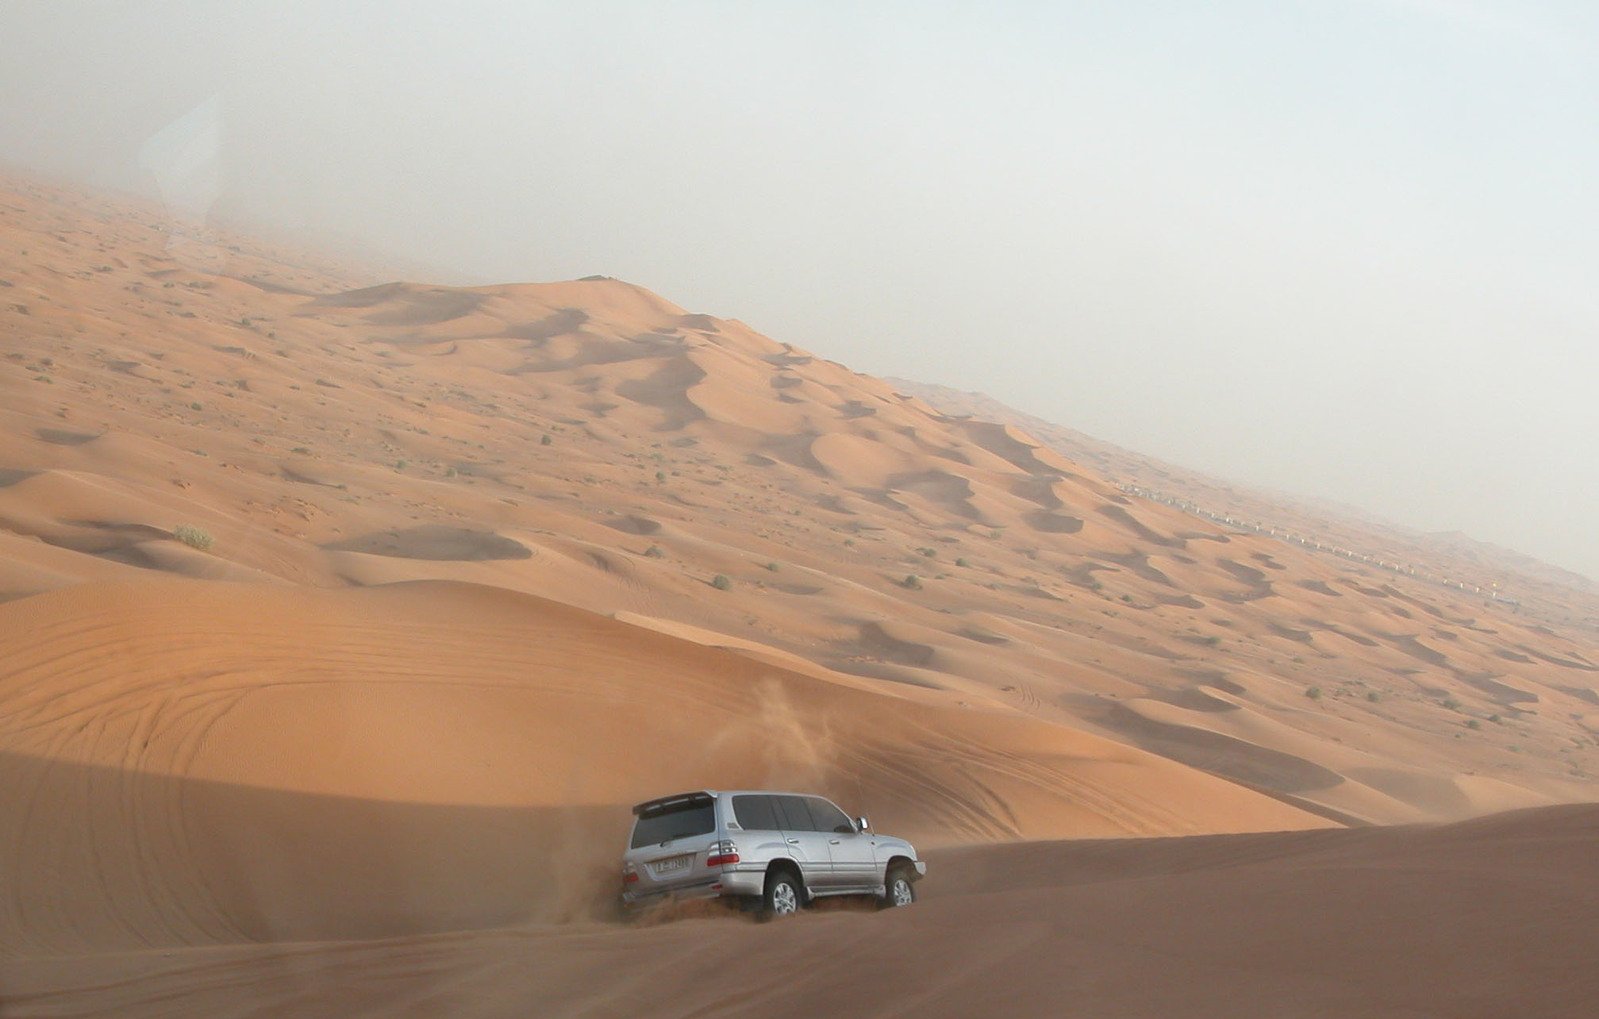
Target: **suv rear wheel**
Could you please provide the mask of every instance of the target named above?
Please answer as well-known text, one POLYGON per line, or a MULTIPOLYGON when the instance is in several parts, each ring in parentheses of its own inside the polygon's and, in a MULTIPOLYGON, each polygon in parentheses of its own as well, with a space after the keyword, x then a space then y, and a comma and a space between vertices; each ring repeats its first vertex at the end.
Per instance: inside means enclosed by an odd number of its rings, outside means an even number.
POLYGON ((763 913, 768 917, 780 917, 794 914, 800 909, 802 891, 798 881, 786 868, 772 871, 767 877, 763 897, 763 913))

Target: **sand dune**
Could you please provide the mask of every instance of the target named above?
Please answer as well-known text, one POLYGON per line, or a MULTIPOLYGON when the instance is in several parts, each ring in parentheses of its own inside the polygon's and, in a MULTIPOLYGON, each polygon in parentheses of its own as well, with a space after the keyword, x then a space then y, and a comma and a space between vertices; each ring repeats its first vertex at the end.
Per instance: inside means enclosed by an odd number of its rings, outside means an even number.
POLYGON ((420 1010, 463 1016, 564 1015, 850 1014, 1051 1015, 1063 1008, 1098 1016, 1448 1016, 1472 1019, 1521 1014, 1573 1019, 1591 1014, 1599 973, 1589 964, 1599 898, 1594 809, 1567 807, 1519 813, 1454 826, 1176 839, 1037 843, 956 850, 932 855, 942 877, 915 908, 893 916, 834 910, 762 927, 737 918, 695 919, 632 930, 599 925, 527 926, 391 939, 112 953, 98 958, 0 962, 14 1015, 85 1015, 163 1016, 176 1000, 210 1016, 258 1015, 267 1010, 366 1017, 420 1010))
MULTIPOLYGON (((499 588, 420 582, 349 592, 171 581, 77 587, 0 606, 0 732, 5 748, 4 827, 15 834, 5 867, 24 894, 0 904, 0 948, 13 953, 385 936, 578 915, 611 892, 612 853, 570 860, 577 845, 616 846, 628 818, 626 806, 660 789, 798 783, 828 791, 927 843, 1019 837, 1315 826, 1319 819, 1164 760, 1070 729, 1003 713, 932 704, 782 666, 499 588)), ((863 641, 894 642, 880 627, 865 626, 863 641)))
MULTIPOLYGON (((1450 1014, 1493 1014, 1507 958, 1488 918, 1525 918, 1511 898, 1463 915, 1490 980, 1415 997, 1354 944, 1366 929, 1341 898, 1298 898, 1299 861, 1238 873, 1216 866, 1208 840, 1105 849, 1151 879, 1092 885, 1049 874, 1097 865, 1092 845, 981 848, 1022 839, 1177 835, 1449 820, 1527 805, 1593 801, 1599 749, 1599 651, 1581 601, 1541 571, 1536 612, 1124 490, 1109 471, 1131 461, 1087 444, 1072 458, 1012 422, 961 418, 800 349, 613 279, 463 288, 381 280, 234 237, 197 263, 170 249, 149 210, 20 181, 0 191, 0 772, 0 876, 0 993, 13 1014, 154 1013, 169 992, 214 1015, 241 1010, 252 985, 279 1011, 393 1004, 367 977, 492 1014, 525 1014, 525 981, 536 979, 557 1011, 636 1012, 647 978, 582 1004, 579 982, 645 956, 684 1011, 771 1004, 768 988, 697 998, 694 934, 731 953, 775 944, 846 979, 806 983, 798 1001, 874 1005, 881 986, 925 986, 934 1003, 971 1012, 985 986, 1016 987, 1018 1012, 1070 995, 1145 1015, 1215 964, 1195 922, 1157 925, 1175 941, 1129 941, 1163 895, 1206 917, 1255 886, 1338 919, 1328 928, 1381 1015, 1439 1000, 1450 1014), (764 943, 718 921, 621 932, 599 923, 628 803, 677 788, 768 784, 814 787, 945 853, 947 883, 912 917, 811 916, 764 943), (342 1000, 315 976, 342 960, 361 973, 342 1000), (1044 914, 992 869, 1036 876, 1044 914), (1091 964, 1110 974, 1102 985, 1071 982, 1091 964), (1190 960, 1152 982, 1157 957, 1190 960), (838 933, 870 951, 823 950, 838 933)), ((1288 923, 1276 899, 1230 912, 1216 945, 1262 954, 1261 998, 1227 968, 1210 1013, 1360 1008, 1333 973, 1254 936, 1288 923)), ((1245 861, 1292 858, 1384 895, 1412 848, 1512 838, 1493 825, 1349 837, 1349 875, 1291 838, 1232 843, 1245 861)), ((1445 542, 1438 568, 1502 561, 1479 548, 1445 542)), ((1582 813, 1522 815, 1537 844, 1582 813)), ((1441 875, 1415 900, 1415 908, 1457 908, 1441 875)))

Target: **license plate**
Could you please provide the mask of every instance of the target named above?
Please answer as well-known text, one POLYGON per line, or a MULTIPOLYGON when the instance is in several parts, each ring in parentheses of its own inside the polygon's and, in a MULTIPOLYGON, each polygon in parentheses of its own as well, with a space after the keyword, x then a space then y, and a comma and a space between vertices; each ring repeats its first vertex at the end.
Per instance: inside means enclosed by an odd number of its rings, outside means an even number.
POLYGON ((652 867, 656 874, 667 874, 689 869, 691 857, 687 856, 680 856, 659 861, 653 864, 652 867))

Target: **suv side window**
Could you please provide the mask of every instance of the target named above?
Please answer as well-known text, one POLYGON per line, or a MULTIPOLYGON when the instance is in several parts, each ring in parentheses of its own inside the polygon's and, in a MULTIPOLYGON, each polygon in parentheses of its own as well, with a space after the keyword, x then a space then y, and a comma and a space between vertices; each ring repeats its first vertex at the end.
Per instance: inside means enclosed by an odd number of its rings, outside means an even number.
POLYGON ((817 829, 802 797, 790 795, 772 796, 771 798, 777 810, 777 818, 783 830, 791 832, 816 831, 817 829))
POLYGON ((824 832, 854 834, 855 827, 841 810, 829 802, 817 797, 806 797, 804 802, 808 807, 814 822, 814 830, 824 832))
POLYGON ((732 804, 736 820, 742 829, 749 831, 776 831, 782 827, 777 818, 773 801, 774 797, 763 795, 740 795, 732 798, 732 804))

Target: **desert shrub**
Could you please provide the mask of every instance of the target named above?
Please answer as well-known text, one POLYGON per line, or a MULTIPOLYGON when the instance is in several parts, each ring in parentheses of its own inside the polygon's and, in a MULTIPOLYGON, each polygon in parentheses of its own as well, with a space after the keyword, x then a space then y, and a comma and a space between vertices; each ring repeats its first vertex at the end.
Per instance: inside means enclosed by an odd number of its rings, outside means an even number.
POLYGON ((1481 722, 1477 719, 1473 718, 1465 721, 1466 728, 1477 730, 1481 728, 1481 722))
POLYGON ((173 538, 193 548, 204 551, 210 549, 214 543, 213 537, 203 529, 189 525, 179 525, 173 529, 173 538))
POLYGON ((655 558, 663 558, 665 554, 664 550, 660 546, 652 544, 643 553, 646 557, 655 558))
POLYGON ((730 589, 732 585, 730 578, 723 574, 717 574, 710 583, 716 589, 725 591, 730 589))
POLYGON ((965 568, 970 566, 969 562, 963 557, 956 558, 955 565, 958 567, 965 568))
POLYGON ((1380 695, 1375 691, 1369 691, 1366 695, 1366 699, 1370 702, 1375 703, 1380 700, 1380 695))
POLYGON ((769 562, 765 564, 765 569, 772 572, 778 572, 780 568, 779 564, 775 562, 769 562))
POLYGON ((552 444, 552 437, 548 434, 544 434, 540 440, 540 444, 544 446, 548 446, 552 444))
POLYGON ((1449 710, 1458 710, 1461 706, 1461 702, 1451 697, 1445 699, 1441 702, 1443 707, 1449 710))
POLYGON ((1313 686, 1306 689, 1305 696, 1313 700, 1319 700, 1322 696, 1322 691, 1320 687, 1316 686, 1313 686))
POLYGON ((1502 722, 1501 716, 1496 713, 1488 716, 1488 721, 1495 724, 1501 724, 1502 722))
POLYGON ((908 589, 917 590, 921 588, 921 582, 919 578, 916 574, 908 574, 902 582, 902 586, 908 589))

